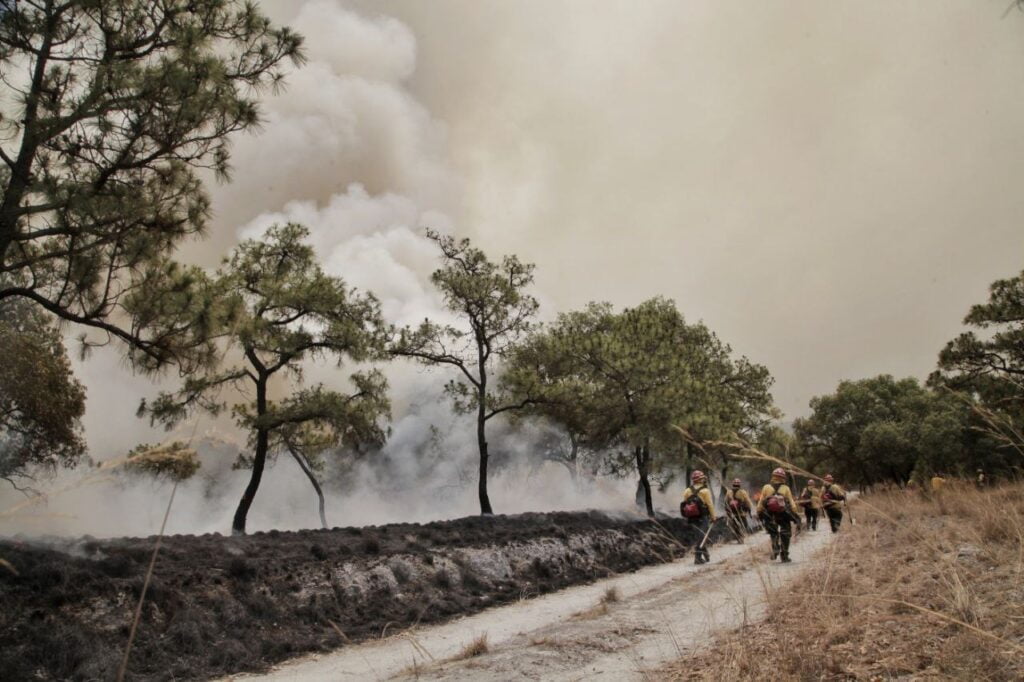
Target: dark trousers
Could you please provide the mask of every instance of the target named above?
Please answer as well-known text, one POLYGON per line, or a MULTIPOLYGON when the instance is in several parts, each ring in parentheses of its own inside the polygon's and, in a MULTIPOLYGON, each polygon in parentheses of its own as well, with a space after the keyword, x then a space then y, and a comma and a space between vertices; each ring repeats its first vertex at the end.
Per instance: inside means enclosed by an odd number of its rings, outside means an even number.
POLYGON ((804 510, 807 525, 809 529, 816 530, 819 516, 819 510, 807 506, 804 510))
POLYGON ((710 519, 706 515, 701 517, 689 520, 690 528, 690 533, 694 548, 694 557, 695 563, 704 563, 710 560, 708 549, 709 542, 708 533, 710 525, 710 519))
POLYGON ((742 543, 744 536, 750 532, 746 522, 746 515, 738 512, 728 511, 727 516, 728 526, 738 543, 742 543))
POLYGON ((828 517, 832 533, 838 532, 843 516, 842 509, 837 506, 825 508, 826 514, 828 517))
POLYGON ((772 559, 777 558, 780 554, 784 559, 788 559, 790 544, 792 533, 792 518, 787 514, 774 514, 766 513, 762 518, 763 524, 771 539, 772 549, 772 559))

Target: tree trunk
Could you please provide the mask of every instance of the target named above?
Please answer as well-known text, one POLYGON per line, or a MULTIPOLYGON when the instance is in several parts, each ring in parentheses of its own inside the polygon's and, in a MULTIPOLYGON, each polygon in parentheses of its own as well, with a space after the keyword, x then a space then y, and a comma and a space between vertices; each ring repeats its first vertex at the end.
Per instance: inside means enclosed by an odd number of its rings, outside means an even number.
POLYGON ((484 421, 481 417, 478 421, 478 442, 480 458, 479 465, 478 493, 481 511, 481 515, 490 515, 494 513, 490 503, 487 489, 488 463, 489 456, 488 451, 488 444, 486 440, 484 421))
POLYGON ((485 430, 487 417, 486 413, 487 375, 485 363, 484 347, 478 336, 478 367, 480 383, 478 387, 477 414, 477 430, 479 454, 480 458, 479 468, 478 492, 481 511, 481 515, 492 515, 493 513, 487 490, 488 462, 489 456, 485 430))
POLYGON ((37 127, 38 109, 56 26, 57 18, 48 6, 43 38, 33 70, 31 85, 25 100, 25 110, 21 121, 23 134, 18 155, 13 165, 0 207, 0 266, 5 263, 7 252, 14 240, 18 222, 17 212, 23 199, 29 188, 33 161, 40 142, 37 138, 37 127))
POLYGON ((569 456, 569 460, 566 465, 569 471, 574 491, 580 492, 579 469, 579 465, 578 456, 579 446, 575 437, 570 434, 570 438, 571 448, 569 456))
POLYGON ((484 399, 484 390, 482 387, 480 399, 478 403, 477 430, 479 453, 479 469, 478 492, 481 511, 481 515, 491 515, 493 512, 489 498, 487 488, 488 464, 489 456, 485 430, 486 418, 484 399))
MULTIPOLYGON (((244 535, 247 515, 260 484, 266 460, 269 437, 267 430, 258 429, 252 472, 250 479, 237 508, 233 519, 232 530, 232 535, 244 535)), ((266 377, 261 375, 256 383, 257 415, 262 417, 266 412, 267 407, 266 390, 266 377)))
POLYGON ((319 505, 319 514, 323 530, 328 528, 325 512, 325 498, 322 489, 315 476, 311 467, 304 457, 295 450, 289 446, 289 451, 311 483, 318 497, 319 505))
POLYGON ((693 459, 690 442, 684 443, 685 453, 685 463, 686 477, 685 484, 689 485, 690 483, 693 469, 692 464, 692 459, 693 459))
POLYGON ((650 484, 648 477, 648 471, 650 455, 648 445, 635 447, 635 455, 639 477, 640 484, 643 489, 644 501, 647 513, 649 517, 654 517, 653 503, 650 484))
POLYGON ((563 460, 562 463, 567 470, 570 476, 571 484, 574 490, 579 491, 580 487, 578 470, 574 461, 568 460, 563 460))

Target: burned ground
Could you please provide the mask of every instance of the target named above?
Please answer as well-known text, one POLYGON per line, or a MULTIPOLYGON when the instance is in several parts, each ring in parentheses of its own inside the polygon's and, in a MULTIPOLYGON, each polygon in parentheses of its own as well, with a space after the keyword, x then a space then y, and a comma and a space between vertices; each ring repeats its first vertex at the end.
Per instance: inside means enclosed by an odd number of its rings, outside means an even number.
MULTIPOLYGON (((299 654, 330 649, 396 632, 418 623, 436 622, 666 560, 682 555, 689 540, 684 523, 677 519, 645 520, 616 518, 592 512, 473 517, 445 522, 310 531, 257 533, 239 538, 214 535, 165 537, 149 588, 128 671, 132 680, 204 679, 233 672, 254 671, 299 654)), ((112 679, 126 644, 131 620, 156 538, 84 539, 72 542, 0 541, 0 554, 18 573, 0 568, 0 667, 6 679, 112 679)))

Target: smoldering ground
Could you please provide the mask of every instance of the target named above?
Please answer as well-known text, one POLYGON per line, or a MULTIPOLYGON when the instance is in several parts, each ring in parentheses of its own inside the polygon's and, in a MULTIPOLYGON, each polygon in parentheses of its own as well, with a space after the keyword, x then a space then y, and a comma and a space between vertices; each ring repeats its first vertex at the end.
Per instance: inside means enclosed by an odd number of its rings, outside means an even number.
MULTIPOLYGON (((256 533, 245 537, 172 536, 165 539, 159 567, 150 584, 128 670, 131 680, 203 679, 246 670, 261 670, 273 663, 304 652, 321 651, 469 613, 680 556, 694 539, 680 519, 628 520, 597 513, 529 514, 519 516, 471 517, 455 521, 313 531, 256 533)), ((35 543, 0 541, 0 551, 14 570, 0 570, 0 623, 6 636, 0 651, 0 667, 10 679, 112 679, 121 658, 154 539, 87 540, 58 544, 60 552, 35 543)))

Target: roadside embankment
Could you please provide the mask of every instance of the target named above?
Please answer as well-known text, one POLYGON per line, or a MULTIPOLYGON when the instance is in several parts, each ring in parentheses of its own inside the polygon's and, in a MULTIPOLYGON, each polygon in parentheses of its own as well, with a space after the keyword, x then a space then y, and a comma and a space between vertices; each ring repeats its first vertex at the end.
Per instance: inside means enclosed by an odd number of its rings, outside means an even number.
MULTIPOLYGON (((204 679, 241 671, 255 671, 302 653, 327 650, 392 633, 415 624, 441 621, 671 559, 683 554, 687 538, 685 525, 680 519, 647 520, 587 512, 465 518, 446 522, 311 531, 259 533, 244 537, 174 536, 164 538, 133 649, 129 670, 130 679, 204 679)), ((17 573, 0 567, 0 667, 6 679, 112 679, 121 659, 155 537, 49 543, 0 540, 0 554, 17 573)))

